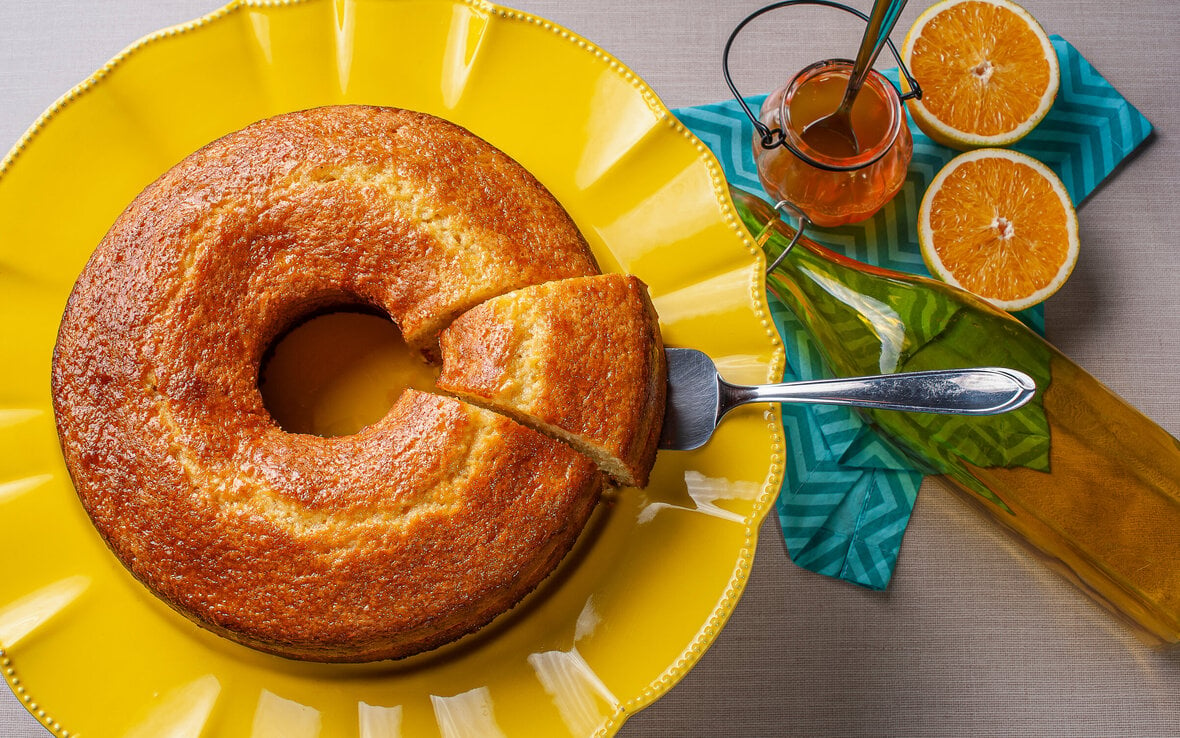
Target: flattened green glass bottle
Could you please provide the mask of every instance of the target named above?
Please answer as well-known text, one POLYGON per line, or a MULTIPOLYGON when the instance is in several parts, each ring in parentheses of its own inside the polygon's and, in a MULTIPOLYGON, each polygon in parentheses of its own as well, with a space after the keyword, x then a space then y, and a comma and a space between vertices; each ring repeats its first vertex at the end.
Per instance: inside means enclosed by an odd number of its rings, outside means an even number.
MULTIPOLYGON (((984 417, 913 414, 890 411, 866 411, 869 422, 928 471, 941 474, 1042 557, 1100 602, 1153 638, 1168 643, 1180 643, 1180 443, 1017 320, 968 293, 941 282, 869 266, 837 254, 803 237, 768 277, 768 288, 807 328, 836 376, 989 365, 1006 366, 1026 371, 1038 382, 1035 400, 1012 414, 984 417)), ((794 233, 762 199, 734 189, 733 197, 744 222, 771 261, 784 251, 794 233)))

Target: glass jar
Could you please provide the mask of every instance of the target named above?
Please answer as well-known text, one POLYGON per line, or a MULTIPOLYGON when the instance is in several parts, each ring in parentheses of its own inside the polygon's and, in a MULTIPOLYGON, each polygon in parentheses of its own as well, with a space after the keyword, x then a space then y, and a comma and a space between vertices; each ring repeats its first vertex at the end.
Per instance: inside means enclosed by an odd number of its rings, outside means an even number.
POLYGON ((874 70, 870 72, 850 112, 860 151, 812 136, 805 140, 802 132, 808 124, 833 112, 840 102, 852 68, 852 61, 836 59, 819 62, 803 69, 785 85, 768 96, 761 108, 758 120, 771 131, 781 131, 781 143, 756 132, 752 143, 761 184, 772 197, 789 202, 818 226, 832 227, 864 220, 882 208, 902 187, 913 150, 913 141, 896 87, 874 70))

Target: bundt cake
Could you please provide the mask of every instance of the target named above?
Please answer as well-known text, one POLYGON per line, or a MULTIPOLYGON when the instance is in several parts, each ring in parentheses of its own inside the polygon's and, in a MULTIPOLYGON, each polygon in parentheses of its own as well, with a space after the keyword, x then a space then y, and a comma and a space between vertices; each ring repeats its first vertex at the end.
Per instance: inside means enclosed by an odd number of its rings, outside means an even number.
POLYGON ((79 497, 101 535, 130 572, 171 606, 200 624, 244 644, 285 656, 326 661, 361 661, 404 656, 433 647, 480 627, 535 588, 570 548, 597 500, 604 479, 591 460, 560 442, 460 400, 407 390, 383 419, 353 435, 325 438, 282 431, 265 410, 258 387, 260 361, 278 335, 317 310, 360 304, 391 316, 411 346, 432 357, 440 329, 466 310, 492 297, 526 286, 598 273, 591 252, 566 212, 535 178, 503 153, 462 128, 432 116, 396 109, 344 106, 280 115, 226 136, 191 155, 144 190, 114 223, 79 277, 63 315, 52 366, 53 401, 62 448, 79 497))

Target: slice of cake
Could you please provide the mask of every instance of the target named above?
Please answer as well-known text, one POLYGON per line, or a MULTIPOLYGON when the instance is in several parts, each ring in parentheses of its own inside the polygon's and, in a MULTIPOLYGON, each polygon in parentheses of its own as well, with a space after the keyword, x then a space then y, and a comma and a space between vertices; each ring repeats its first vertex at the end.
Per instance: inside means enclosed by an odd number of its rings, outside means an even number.
POLYGON ((658 320, 645 285, 632 275, 610 274, 556 281, 521 289, 487 301, 464 313, 441 334, 442 369, 437 386, 464 399, 508 415, 544 433, 564 441, 595 460, 616 482, 628 486, 645 486, 654 460, 662 423, 666 393, 666 367, 658 320))

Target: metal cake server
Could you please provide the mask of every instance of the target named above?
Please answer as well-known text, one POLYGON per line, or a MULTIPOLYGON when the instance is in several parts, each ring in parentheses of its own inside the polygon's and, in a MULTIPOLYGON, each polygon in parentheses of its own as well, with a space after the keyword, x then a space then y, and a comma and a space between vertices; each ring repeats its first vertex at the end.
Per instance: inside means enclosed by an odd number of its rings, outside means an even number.
POLYGON ((668 396, 659 449, 692 450, 706 443, 725 414, 735 407, 752 402, 799 402, 946 414, 987 415, 1003 413, 1021 407, 1035 394, 1035 383, 1028 375, 1012 369, 991 367, 925 371, 874 376, 793 382, 755 386, 736 385, 722 380, 710 356, 694 349, 668 348, 666 352, 668 369, 668 396))

